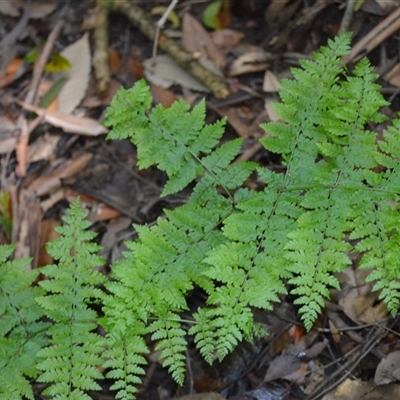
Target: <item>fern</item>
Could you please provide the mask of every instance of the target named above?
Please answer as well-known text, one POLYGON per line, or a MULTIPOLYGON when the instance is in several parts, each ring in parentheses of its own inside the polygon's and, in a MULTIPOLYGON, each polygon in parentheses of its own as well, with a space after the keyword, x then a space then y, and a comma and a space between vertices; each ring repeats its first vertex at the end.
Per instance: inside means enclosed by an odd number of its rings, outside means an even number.
MULTIPOLYGON (((188 309, 186 299, 189 291, 197 285, 207 293, 207 303, 193 315, 194 323, 187 333, 194 335, 196 344, 204 358, 211 363, 216 355, 221 360, 243 339, 249 340, 261 332, 253 321, 252 307, 270 309, 286 292, 289 283, 305 327, 309 330, 323 308, 331 288, 340 288, 335 274, 350 265, 349 252, 362 253, 361 268, 374 268, 369 280, 376 280, 375 289, 382 289, 381 296, 394 314, 399 306, 398 218, 399 172, 399 122, 395 121, 382 140, 366 128, 367 124, 385 120, 379 109, 387 104, 380 94, 369 62, 363 59, 349 77, 341 60, 349 51, 350 35, 345 34, 332 41, 310 60, 301 61, 301 68, 293 69, 294 80, 282 80, 281 103, 274 106, 282 121, 261 126, 269 135, 261 141, 266 150, 281 154, 286 168, 283 174, 249 163, 233 163, 240 150, 241 140, 236 140, 218 146, 223 130, 224 120, 212 125, 204 125, 204 102, 199 103, 192 111, 181 100, 166 111, 161 105, 148 112, 151 102, 147 86, 141 80, 133 89, 121 91, 113 101, 107 115, 106 124, 115 127, 109 137, 116 139, 128 137, 138 147, 139 166, 143 168, 155 165, 169 176, 162 195, 172 194, 192 183, 194 189, 187 205, 169 212, 152 227, 136 227, 140 238, 129 246, 129 252, 113 269, 114 280, 108 289, 120 304, 129 304, 123 326, 128 334, 138 324, 144 332, 151 332, 153 340, 158 340, 164 362, 178 383, 182 383, 184 376, 185 327, 180 315, 188 309), (252 191, 242 187, 245 180, 255 169, 265 186, 261 191, 252 191)), ((112 303, 105 309, 106 319, 114 314, 112 303)))
POLYGON ((95 380, 103 378, 97 367, 101 365, 103 361, 100 355, 103 350, 100 336, 94 332, 97 326, 98 313, 88 305, 99 303, 104 297, 103 292, 97 286, 105 283, 105 277, 95 268, 105 263, 97 253, 100 247, 92 242, 95 234, 87 229, 91 224, 85 220, 85 214, 77 199, 68 210, 68 214, 64 217, 65 225, 56 229, 61 234, 59 238, 48 244, 48 252, 58 263, 44 267, 40 270, 48 279, 41 281, 40 285, 46 293, 42 296, 36 297, 36 301, 45 311, 47 316, 52 320, 53 324, 48 330, 50 337, 50 345, 40 350, 37 356, 42 360, 36 365, 42 372, 38 379, 39 382, 51 383, 43 393, 58 399, 91 399, 84 391, 102 389, 95 380))
MULTIPOLYGON (((160 218, 153 228, 135 226, 140 239, 128 245, 130 252, 113 267, 113 277, 117 280, 109 284, 108 289, 120 304, 127 304, 128 313, 115 314, 113 302, 105 308, 105 325, 113 327, 109 336, 114 337, 113 328, 120 332, 122 323, 127 336, 138 326, 145 326, 145 332, 152 333, 152 339, 157 341, 161 358, 177 382, 183 384, 185 369, 186 334, 180 314, 188 309, 186 298, 188 293, 196 284, 210 294, 214 289, 213 281, 203 274, 205 255, 216 245, 226 240, 218 227, 232 210, 233 191, 240 186, 256 167, 255 163, 243 163, 237 166, 231 163, 240 150, 242 140, 236 140, 217 147, 224 131, 224 119, 213 125, 205 125, 205 102, 201 102, 191 111, 183 101, 179 101, 167 110, 158 105, 149 114, 140 106, 152 104, 149 89, 142 80, 130 91, 121 91, 112 101, 105 123, 116 127, 109 136, 115 139, 123 138, 130 127, 135 127, 129 138, 138 146, 139 166, 145 168, 154 164, 167 173, 168 179, 162 194, 167 195, 178 191, 197 179, 193 192, 188 204, 173 211, 166 210, 167 219, 160 218), (121 108, 132 108, 131 118, 120 119, 119 115, 129 115, 121 108)), ((144 359, 139 357, 131 367, 135 373, 123 375, 117 385, 123 387, 123 394, 127 391, 126 381, 134 381, 144 359)))
POLYGON ((44 292, 38 287, 32 287, 38 275, 38 271, 29 270, 30 260, 26 259, 11 261, 7 261, 15 249, 10 245, 0 246, 0 331, 1 335, 0 342, 0 397, 6 399, 20 399, 24 397, 33 400, 34 396, 29 379, 37 377, 39 373, 36 356, 37 352, 49 342, 45 334, 49 324, 40 321, 44 314, 43 310, 37 305, 35 298, 44 292))
POLYGON ((333 40, 310 60, 305 60, 292 71, 294 79, 282 81, 281 102, 274 106, 282 121, 261 125, 268 135, 260 141, 266 150, 281 155, 285 169, 279 173, 251 162, 236 163, 235 159, 241 150, 241 139, 223 142, 225 119, 212 124, 205 124, 205 104, 203 100, 192 109, 181 100, 168 109, 158 106, 151 108, 152 100, 148 86, 141 80, 131 89, 119 91, 108 108, 105 124, 113 127, 109 139, 129 138, 137 147, 139 168, 147 168, 153 165, 166 173, 167 179, 162 195, 166 196, 190 186, 192 192, 187 204, 166 212, 153 226, 135 226, 139 239, 127 243, 127 252, 111 268, 111 280, 106 280, 95 268, 103 263, 78 201, 71 205, 58 239, 47 246, 57 264, 39 269, 46 278, 38 284, 34 283, 39 271, 26 271, 29 260, 6 261, 12 252, 12 246, 0 247, 0 326, 2 334, 0 356, 0 394, 8 398, 34 398, 29 380, 33 379, 50 384, 43 393, 55 399, 89 399, 88 391, 101 389, 95 380, 103 378, 97 367, 102 365, 116 392, 116 399, 135 399, 147 362, 148 338, 157 343, 160 359, 179 385, 185 380, 187 335, 192 335, 199 351, 207 362, 221 360, 243 340, 250 340, 264 332, 253 320, 253 308, 269 309, 287 293, 295 295, 301 318, 309 331, 323 308, 332 288, 340 288, 336 274, 350 265, 350 253, 360 257, 359 267, 372 269, 368 277, 393 315, 397 313, 400 301, 400 212, 400 119, 396 119, 379 137, 367 127, 385 120, 379 109, 387 104, 380 94, 369 62, 362 59, 350 76, 341 60, 349 51, 350 35, 346 34, 333 40), (204 291, 206 301, 194 312, 189 308, 188 297, 194 288, 204 291), (257 175, 261 186, 258 191, 245 188, 245 181, 252 174, 257 175), (96 312, 100 302, 103 306, 101 319, 96 312), (102 337, 95 332, 99 324, 104 332, 102 337))

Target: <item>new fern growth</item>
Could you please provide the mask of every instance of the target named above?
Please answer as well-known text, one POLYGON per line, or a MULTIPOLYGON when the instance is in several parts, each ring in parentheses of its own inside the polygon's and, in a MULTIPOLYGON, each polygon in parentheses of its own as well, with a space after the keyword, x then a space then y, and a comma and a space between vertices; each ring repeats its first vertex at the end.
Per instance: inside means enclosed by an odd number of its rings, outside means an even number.
POLYGON ((281 121, 261 125, 267 134, 261 142, 265 149, 282 156, 285 171, 278 172, 251 162, 235 163, 243 142, 238 139, 221 144, 225 120, 209 125, 205 124, 205 102, 201 102, 192 109, 181 100, 168 109, 158 106, 151 108, 152 100, 148 86, 141 80, 131 90, 120 89, 109 107, 105 123, 113 128, 108 138, 116 139, 129 138, 137 147, 139 168, 147 168, 153 165, 166 173, 168 179, 161 195, 166 196, 191 186, 192 193, 186 205, 165 212, 152 227, 135 226, 139 239, 127 243, 128 251, 111 268, 111 278, 108 282, 95 268, 104 262, 97 255, 98 247, 92 243, 93 236, 77 203, 72 204, 59 238, 48 247, 57 264, 39 270, 47 278, 34 285, 38 272, 25 273, 26 260, 6 262, 12 251, 11 247, 0 248, 1 315, 0 324, 2 334, 0 381, 0 393, 12 398, 33 398, 29 378, 50 384, 44 393, 58 399, 88 399, 87 391, 100 389, 95 379, 102 379, 97 366, 103 365, 118 399, 134 399, 144 371, 148 350, 145 335, 157 342, 160 358, 180 385, 185 379, 186 335, 193 335, 197 347, 208 363, 225 357, 242 340, 249 340, 263 332, 253 321, 253 308, 269 309, 289 291, 296 296, 300 316, 307 330, 311 329, 332 289, 340 286, 335 274, 350 265, 350 253, 359 253, 359 268, 371 268, 370 279, 393 315, 398 311, 400 299, 399 197, 400 193, 400 120, 396 120, 379 136, 367 127, 385 120, 379 109, 387 104, 381 95, 369 62, 362 59, 350 76, 341 60, 349 51, 350 35, 346 34, 334 39, 310 60, 301 60, 301 68, 292 69, 294 80, 282 80, 281 103, 274 104, 281 121), (204 290, 206 303, 191 315, 187 301, 193 288, 204 290), (263 184, 259 190, 249 190, 244 183, 252 173, 263 184), (95 331, 99 323, 106 334, 101 338, 95 331), (100 320, 95 310, 100 301, 103 306, 100 320))

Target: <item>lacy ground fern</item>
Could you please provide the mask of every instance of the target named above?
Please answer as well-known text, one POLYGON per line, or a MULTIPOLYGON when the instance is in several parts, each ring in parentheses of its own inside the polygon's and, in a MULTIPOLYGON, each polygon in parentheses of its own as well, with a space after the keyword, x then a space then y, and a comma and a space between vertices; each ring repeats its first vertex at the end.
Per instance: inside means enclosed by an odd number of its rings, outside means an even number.
POLYGON ((109 282, 95 270, 103 261, 97 255, 98 247, 92 243, 93 236, 77 203, 72 204, 59 239, 48 246, 57 264, 40 269, 47 278, 34 286, 38 271, 25 273, 26 260, 6 262, 13 249, 8 246, 0 249, 1 311, 0 328, 2 332, 0 390, 10 398, 33 398, 29 378, 49 383, 46 393, 58 399, 86 399, 88 390, 100 389, 95 379, 102 379, 96 366, 103 364, 118 399, 134 399, 146 364, 147 336, 157 343, 160 358, 180 385, 185 377, 187 334, 192 335, 199 351, 209 363, 225 357, 242 340, 250 340, 263 331, 253 321, 252 308, 269 309, 289 291, 295 296, 304 325, 309 331, 323 307, 330 289, 340 287, 335 274, 350 265, 350 253, 360 253, 360 268, 372 268, 370 279, 393 315, 397 312, 400 300, 399 196, 400 192, 400 121, 396 119, 380 138, 366 126, 385 120, 379 109, 387 104, 381 95, 369 62, 362 59, 350 76, 340 58, 349 53, 350 35, 345 34, 332 41, 310 60, 301 60, 301 68, 293 69, 294 80, 282 80, 281 103, 274 105, 282 121, 262 125, 267 134, 261 142, 265 149, 282 156, 286 171, 279 173, 252 162, 235 163, 243 142, 239 139, 220 144, 226 120, 209 125, 205 124, 205 102, 201 102, 192 109, 181 100, 168 109, 158 106, 151 108, 152 100, 148 86, 141 80, 132 89, 119 91, 108 109, 105 124, 113 128, 108 138, 116 139, 129 138, 137 147, 139 168, 154 166, 166 172, 167 180, 162 195, 169 195, 190 186, 192 193, 186 205, 165 212, 153 227, 135 226, 139 239, 127 243, 127 250, 112 268, 109 282), (187 301, 193 288, 202 289, 207 297, 204 306, 191 313, 187 301), (263 186, 257 191, 246 188, 245 181, 252 173, 263 186), (93 303, 103 303, 102 317, 98 319, 93 303), (99 323, 106 334, 102 338, 94 332, 99 323))

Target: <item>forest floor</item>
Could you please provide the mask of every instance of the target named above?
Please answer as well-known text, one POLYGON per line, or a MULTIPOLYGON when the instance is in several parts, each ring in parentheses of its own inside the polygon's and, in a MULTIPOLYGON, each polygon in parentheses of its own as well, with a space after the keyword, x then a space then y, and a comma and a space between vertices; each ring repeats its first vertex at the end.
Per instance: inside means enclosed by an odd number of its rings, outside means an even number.
MULTIPOLYGON (((138 79, 148 79, 155 102, 167 107, 180 97, 193 105, 205 96, 208 122, 227 116, 227 138, 241 137, 245 140, 241 159, 279 167, 280 159, 264 150, 258 141, 264 134, 259 124, 276 119, 271 103, 278 100, 279 79, 290 77, 290 68, 299 65, 299 59, 309 57, 342 29, 354 32, 349 69, 361 55, 367 55, 375 67, 382 92, 390 103, 385 112, 390 118, 400 110, 399 93, 400 79, 399 0, 363 0, 345 24, 346 6, 355 6, 351 0, 230 0, 223 2, 220 11, 206 18, 206 28, 203 21, 204 11, 211 1, 180 0, 163 26, 163 33, 195 55, 211 64, 216 84, 208 87, 180 69, 174 61, 159 58, 159 68, 152 68, 153 34, 157 22, 171 0, 115 0, 122 4, 113 13, 100 12, 94 0, 32 1, 30 8, 24 0, 0 1, 0 243, 15 243, 17 257, 33 257, 32 269, 52 262, 43 245, 52 238, 67 205, 79 195, 103 249, 101 254, 111 265, 125 250, 124 241, 135 238, 132 224, 153 224, 166 208, 173 208, 186 201, 186 193, 160 199, 164 175, 155 169, 137 170, 135 149, 128 141, 105 141, 106 130, 101 124, 106 109, 119 87, 131 87, 138 79), (146 22, 129 18, 126 3, 150 18, 146 22), (65 73, 66 58, 73 66, 65 73), (107 27, 106 36, 101 37, 101 27, 107 27)), ((254 343, 243 343, 221 363, 209 367, 203 362, 191 343, 187 352, 190 378, 183 388, 177 387, 154 355, 151 359, 138 399, 166 400, 171 398, 248 400, 279 399, 369 399, 400 398, 399 377, 399 320, 390 318, 385 307, 365 281, 365 273, 351 269, 338 277, 344 290, 335 294, 310 333, 304 332, 291 296, 286 296, 275 312, 255 311, 256 317, 269 327, 270 335, 254 343), (376 371, 382 360, 389 360, 385 371, 394 373, 385 386, 376 371)), ((92 393, 94 399, 114 399, 113 393, 104 384, 103 393, 92 393)), ((37 384, 37 399, 44 399, 39 393, 43 387, 37 384)))

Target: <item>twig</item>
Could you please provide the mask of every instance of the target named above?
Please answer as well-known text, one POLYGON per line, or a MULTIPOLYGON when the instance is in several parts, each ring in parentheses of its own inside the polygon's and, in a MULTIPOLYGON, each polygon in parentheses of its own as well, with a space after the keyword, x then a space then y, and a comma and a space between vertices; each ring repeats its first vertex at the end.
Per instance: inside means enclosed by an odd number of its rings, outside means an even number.
POLYGON ((353 62, 358 60, 370 52, 387 38, 400 29, 400 7, 399 7, 382 21, 366 35, 353 46, 351 53, 347 56, 343 58, 346 63, 353 62))
POLYGON ((94 41, 93 63, 97 84, 97 89, 101 96, 107 93, 111 80, 110 70, 108 64, 108 21, 109 7, 102 1, 98 0, 97 3, 95 20, 94 41))
POLYGON ((31 0, 26 0, 24 11, 20 19, 13 29, 6 35, 4 37, 0 42, 0 49, 4 49, 6 47, 14 44, 18 38, 25 28, 29 19, 31 6, 31 0))
POLYGON ((153 44, 152 57, 152 63, 154 66, 156 62, 157 50, 158 43, 160 32, 160 30, 163 28, 166 21, 169 15, 175 7, 177 4, 179 0, 172 0, 172 1, 166 10, 163 14, 161 18, 157 21, 156 26, 156 30, 153 44))
POLYGON ((356 3, 356 0, 347 0, 346 7, 341 23, 338 33, 339 34, 341 34, 348 31, 350 25, 354 10, 354 7, 356 3))
POLYGON ((344 364, 325 380, 318 385, 317 386, 312 393, 307 396, 306 400, 316 400, 320 398, 325 394, 332 390, 348 377, 351 373, 362 360, 364 358, 371 352, 375 349, 374 348, 382 335, 385 328, 379 327, 371 336, 370 338, 358 347, 358 351, 344 364), (345 372, 342 376, 332 383, 333 384, 328 385, 328 383, 333 381, 337 377, 343 373, 345 372))
POLYGON ((63 21, 59 20, 49 35, 44 46, 39 59, 35 62, 30 90, 28 92, 25 98, 25 103, 34 104, 35 100, 36 100, 37 92, 42 74, 44 70, 45 66, 53 48, 55 42, 58 37, 61 30, 63 26, 63 21))
POLYGON ((11 60, 14 52, 10 51, 15 43, 25 28, 29 20, 30 14, 31 4, 31 0, 26 0, 25 7, 24 11, 20 19, 13 29, 6 35, 3 38, 0 42, 0 74, 2 74, 4 68, 6 68, 8 64, 11 60))

